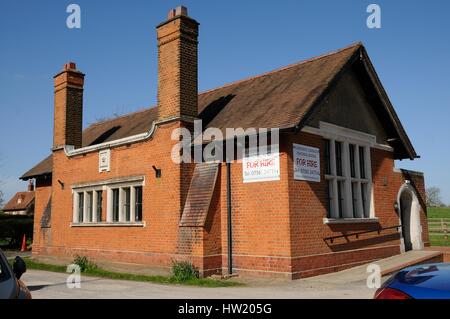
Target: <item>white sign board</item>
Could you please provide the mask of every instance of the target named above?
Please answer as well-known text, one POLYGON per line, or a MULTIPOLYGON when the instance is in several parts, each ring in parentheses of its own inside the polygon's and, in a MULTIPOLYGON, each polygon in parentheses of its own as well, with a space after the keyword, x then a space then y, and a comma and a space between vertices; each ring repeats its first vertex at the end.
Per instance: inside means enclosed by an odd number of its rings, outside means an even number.
POLYGON ((320 174, 320 152, 319 148, 312 147, 298 144, 293 144, 293 151, 294 173, 294 180, 303 180, 307 181, 320 182, 321 179, 320 174))
POLYGON ((243 168, 243 183, 259 182, 270 181, 275 181, 280 180, 280 167, 279 154, 280 153, 276 152, 272 154, 256 155, 252 155, 245 157, 242 162, 243 168))

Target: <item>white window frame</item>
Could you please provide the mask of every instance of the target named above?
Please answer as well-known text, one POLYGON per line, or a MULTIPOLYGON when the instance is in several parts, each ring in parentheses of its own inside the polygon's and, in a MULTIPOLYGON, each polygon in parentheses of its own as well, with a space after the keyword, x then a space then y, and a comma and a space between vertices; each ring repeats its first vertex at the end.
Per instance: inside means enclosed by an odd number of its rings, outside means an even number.
POLYGON ((330 146, 329 152, 330 162, 330 174, 325 174, 325 180, 332 185, 331 190, 331 196, 332 200, 330 203, 329 216, 323 220, 326 223, 337 221, 347 221, 352 222, 377 220, 375 215, 371 160, 371 148, 377 145, 375 136, 365 133, 324 122, 319 122, 319 129, 310 127, 307 127, 304 131, 321 136, 325 139, 329 140, 330 146), (342 176, 337 176, 335 146, 336 141, 342 143, 341 151, 342 171, 342 176), (339 180, 344 182, 343 194, 342 217, 339 216, 338 205, 338 193, 337 184, 339 180), (349 145, 351 144, 355 145, 355 177, 351 177, 351 169, 349 145), (364 154, 365 178, 361 178, 360 173, 359 148, 363 148, 364 154), (353 209, 352 188, 354 182, 357 186, 356 199, 358 207, 356 211, 357 217, 354 216, 353 209), (361 189, 361 184, 366 184, 366 200, 365 211, 368 212, 368 217, 364 216, 363 203, 361 189))
POLYGON ((136 215, 134 202, 135 202, 136 187, 142 187, 142 194, 145 186, 145 181, 143 177, 131 177, 129 178, 123 178, 87 184, 74 185, 72 188, 73 198, 73 216, 71 226, 145 226, 145 221, 135 221, 136 215), (97 191, 103 191, 106 196, 102 196, 103 201, 102 206, 106 204, 106 221, 97 221, 97 191), (119 221, 113 221, 113 189, 119 189, 119 221), (130 219, 126 221, 125 210, 125 189, 130 187, 130 219), (84 193, 83 214, 83 221, 80 221, 79 216, 79 194, 84 193), (88 207, 87 194, 92 191, 92 219, 88 220, 88 207))
POLYGON ((103 187, 89 187, 87 188, 78 188, 73 190, 73 223, 76 224, 87 223, 85 224, 92 223, 98 223, 97 206, 98 208, 97 201, 97 191, 103 191, 103 187), (83 193, 84 200, 83 205, 83 221, 80 221, 79 216, 80 216, 79 205, 79 198, 81 193, 83 193), (92 215, 89 221, 88 219, 88 193, 92 192, 92 215))
POLYGON ((135 202, 136 191, 136 187, 143 187, 143 182, 136 182, 134 183, 129 183, 109 185, 106 186, 107 198, 107 214, 106 221, 109 223, 116 223, 118 222, 113 220, 113 190, 118 188, 119 192, 119 223, 142 223, 139 221, 135 221, 136 215, 134 202, 135 202), (130 220, 126 220, 125 203, 125 191, 126 187, 130 189, 130 220))

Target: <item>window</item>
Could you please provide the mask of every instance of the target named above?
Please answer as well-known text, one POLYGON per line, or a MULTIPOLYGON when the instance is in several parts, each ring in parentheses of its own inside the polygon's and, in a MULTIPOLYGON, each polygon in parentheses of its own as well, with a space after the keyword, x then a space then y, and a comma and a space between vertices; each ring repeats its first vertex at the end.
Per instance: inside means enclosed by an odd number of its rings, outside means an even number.
POLYGON ((358 217, 358 212, 357 214, 358 206, 357 196, 358 188, 358 183, 352 182, 352 209, 353 217, 356 218, 358 217))
POLYGON ((114 222, 118 222, 119 220, 119 189, 113 189, 112 192, 112 200, 113 204, 112 213, 112 221, 114 222))
POLYGON ((360 178, 366 178, 365 169, 364 149, 363 147, 359 147, 359 158, 360 164, 359 162, 360 168, 360 178))
POLYGON ((115 223, 126 224, 134 224, 142 226, 143 210, 142 206, 143 188, 143 177, 136 177, 130 178, 130 182, 124 183, 122 177, 120 183, 111 180, 108 182, 100 182, 88 187, 84 185, 78 186, 74 186, 73 226, 103 225, 107 225, 115 223), (106 204, 106 217, 102 216, 104 199, 106 204))
POLYGON ((74 206, 73 219, 74 223, 90 223, 97 222, 101 221, 102 203, 102 191, 100 190, 91 189, 89 190, 78 191, 74 192, 74 206))
POLYGON ((103 196, 103 192, 101 189, 100 191, 96 191, 97 197, 96 209, 97 217, 97 222, 101 222, 102 220, 103 196))
POLYGON ((130 189, 129 187, 123 189, 124 195, 124 199, 123 203, 124 207, 123 207, 125 215, 125 221, 130 221, 130 200, 130 189))
POLYGON ((326 166, 325 164, 325 174, 331 175, 331 169, 330 152, 330 140, 325 140, 325 149, 324 153, 326 166))
POLYGON ((87 196, 86 201, 87 199, 87 205, 86 220, 84 221, 88 222, 92 222, 93 220, 92 216, 93 210, 93 193, 92 191, 90 192, 86 192, 87 196))
POLYGON ((107 206, 112 208, 107 209, 107 222, 118 222, 133 223, 142 221, 142 186, 139 184, 135 184, 133 185, 125 185, 115 188, 109 188, 108 194, 111 194, 111 203, 107 206))
POLYGON ((325 177, 327 181, 328 213, 328 217, 336 219, 343 218, 370 218, 371 185, 370 170, 370 146, 360 142, 356 143, 344 137, 335 136, 334 139, 325 139, 324 153, 326 162, 325 177))
POLYGON ((83 222, 84 220, 84 193, 78 193, 78 204, 79 202, 78 209, 78 220, 79 222, 83 222))
POLYGON ((136 192, 135 199, 135 221, 142 221, 142 187, 140 186, 136 187, 135 188, 135 194, 136 192))
POLYGON ((342 165, 342 143, 337 141, 335 143, 335 151, 336 157, 335 161, 336 165, 336 175, 339 176, 343 176, 342 165))
POLYGON ((350 165, 350 170, 352 179, 353 178, 356 176, 355 169, 355 146, 354 144, 350 144, 349 147, 350 165))

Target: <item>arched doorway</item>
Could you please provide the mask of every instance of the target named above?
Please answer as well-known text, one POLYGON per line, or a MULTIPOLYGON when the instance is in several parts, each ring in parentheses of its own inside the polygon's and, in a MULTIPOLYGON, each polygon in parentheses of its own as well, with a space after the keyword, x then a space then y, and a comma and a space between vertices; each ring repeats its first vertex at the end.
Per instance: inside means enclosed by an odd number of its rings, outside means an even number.
POLYGON ((415 191, 408 181, 399 190, 397 202, 399 207, 398 211, 400 222, 403 227, 401 232, 402 236, 401 241, 401 247, 402 251, 417 250, 423 249, 422 230, 420 219, 420 204, 417 195, 415 191))

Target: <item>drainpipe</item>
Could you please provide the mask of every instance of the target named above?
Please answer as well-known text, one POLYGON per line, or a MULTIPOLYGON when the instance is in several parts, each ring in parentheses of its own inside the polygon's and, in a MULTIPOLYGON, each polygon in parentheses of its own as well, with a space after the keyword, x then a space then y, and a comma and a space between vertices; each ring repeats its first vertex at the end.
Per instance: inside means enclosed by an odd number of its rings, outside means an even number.
POLYGON ((227 218, 228 250, 228 274, 231 275, 232 273, 233 268, 232 263, 232 220, 231 211, 232 213, 231 206, 231 165, 230 163, 226 163, 227 179, 227 218))

